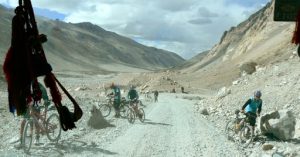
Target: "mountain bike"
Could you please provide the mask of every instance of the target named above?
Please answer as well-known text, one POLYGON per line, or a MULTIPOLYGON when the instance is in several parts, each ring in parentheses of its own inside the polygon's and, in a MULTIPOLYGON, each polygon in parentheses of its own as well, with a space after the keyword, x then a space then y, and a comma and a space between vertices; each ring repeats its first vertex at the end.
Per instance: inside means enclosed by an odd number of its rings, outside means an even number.
POLYGON ((145 121, 145 113, 143 109, 144 108, 139 107, 139 106, 141 103, 142 102, 136 99, 134 99, 129 101, 129 109, 127 113, 127 117, 130 124, 131 123, 133 124, 137 116, 142 123, 145 121))
MULTIPOLYGON (((109 116, 114 105, 114 97, 110 96, 107 96, 106 98, 106 102, 101 104, 99 102, 98 106, 103 116, 103 117, 107 117, 109 116)), ((123 97, 121 100, 119 108, 119 112, 121 117, 124 118, 126 118, 126 113, 129 108, 127 104, 127 102, 125 98, 123 97)))
POLYGON ((247 117, 245 116, 241 117, 239 113, 241 112, 238 110, 236 110, 235 113, 235 118, 227 123, 225 129, 226 134, 228 139, 234 141, 234 142, 238 142, 244 147, 248 147, 249 145, 253 140, 254 136, 254 132, 253 128, 249 123, 249 121, 247 117))
POLYGON ((22 136, 21 141, 22 148, 23 148, 25 152, 29 152, 31 148, 33 139, 34 132, 39 138, 39 134, 44 135, 46 134, 48 139, 52 142, 53 142, 57 143, 60 138, 61 134, 61 127, 59 118, 58 114, 54 113, 53 113, 48 117, 47 117, 49 109, 48 110, 48 105, 45 105, 44 110, 43 112, 39 112, 38 110, 42 109, 42 105, 40 108, 37 104, 30 104, 28 108, 28 112, 27 110, 28 115, 25 119, 25 124, 23 128, 22 136))

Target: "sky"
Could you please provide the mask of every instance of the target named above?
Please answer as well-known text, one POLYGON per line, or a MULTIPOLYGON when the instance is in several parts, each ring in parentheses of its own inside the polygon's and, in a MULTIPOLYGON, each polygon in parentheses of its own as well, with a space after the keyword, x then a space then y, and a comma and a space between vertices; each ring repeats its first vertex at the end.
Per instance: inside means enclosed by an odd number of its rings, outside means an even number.
MULTIPOLYGON (((177 53, 183 58, 188 59, 199 53, 210 49, 219 42, 221 37, 225 31, 247 19, 252 14, 262 8, 269 0, 63 0, 31 0, 36 14, 53 19, 58 19, 62 21, 74 23, 83 22, 89 22, 98 25, 106 30, 111 31, 130 38, 142 44, 155 47, 177 53)), ((0 4, 10 7, 16 7, 19 0, 0 0, 0 4)))

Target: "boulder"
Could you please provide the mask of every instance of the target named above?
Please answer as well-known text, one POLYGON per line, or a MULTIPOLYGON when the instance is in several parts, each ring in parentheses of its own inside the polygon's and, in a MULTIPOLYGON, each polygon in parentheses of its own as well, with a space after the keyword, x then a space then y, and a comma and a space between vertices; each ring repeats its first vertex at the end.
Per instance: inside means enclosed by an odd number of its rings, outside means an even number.
POLYGON ((208 111, 205 107, 205 109, 201 109, 200 112, 201 114, 205 115, 209 115, 208 111))
POLYGON ((217 98, 220 99, 230 94, 231 92, 231 90, 225 87, 224 87, 220 89, 217 94, 217 98))
POLYGON ((250 74, 254 73, 256 70, 257 63, 253 62, 247 62, 243 64, 240 66, 240 69, 241 73, 246 72, 244 73, 250 74))
POLYGON ((295 133, 296 120, 294 115, 293 115, 292 111, 286 110, 278 110, 280 111, 275 111, 262 116, 259 122, 259 128, 262 134, 272 134, 276 137, 282 140, 288 140, 293 138, 295 133))
POLYGON ((101 112, 97 107, 93 105, 93 107, 91 111, 91 115, 89 119, 87 125, 95 129, 102 129, 107 127, 111 127, 115 126, 106 121, 101 112))
POLYGON ((274 146, 271 144, 263 144, 262 148, 264 151, 271 150, 274 146))

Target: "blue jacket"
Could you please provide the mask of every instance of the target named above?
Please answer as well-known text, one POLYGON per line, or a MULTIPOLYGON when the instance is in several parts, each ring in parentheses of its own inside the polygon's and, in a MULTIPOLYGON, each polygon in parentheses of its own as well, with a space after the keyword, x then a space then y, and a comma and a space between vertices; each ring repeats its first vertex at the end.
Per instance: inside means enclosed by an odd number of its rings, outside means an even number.
POLYGON ((254 99, 253 97, 251 98, 243 105, 242 110, 246 109, 245 110, 247 114, 249 112, 256 113, 256 110, 259 114, 261 112, 262 104, 262 100, 260 99, 254 99))

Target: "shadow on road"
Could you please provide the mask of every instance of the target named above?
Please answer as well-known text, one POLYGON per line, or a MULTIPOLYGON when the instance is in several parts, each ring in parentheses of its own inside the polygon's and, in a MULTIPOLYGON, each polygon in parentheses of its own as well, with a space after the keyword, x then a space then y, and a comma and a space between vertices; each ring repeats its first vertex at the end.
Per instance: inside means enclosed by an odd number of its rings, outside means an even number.
POLYGON ((87 152, 93 154, 104 153, 102 154, 109 155, 116 155, 119 153, 111 152, 111 151, 100 148, 98 146, 95 142, 91 142, 91 144, 87 144, 86 142, 78 140, 63 140, 57 144, 53 143, 49 145, 41 147, 33 147, 30 152, 32 152, 28 154, 31 155, 44 156, 47 154, 52 154, 52 155, 57 153, 57 155, 62 156, 63 156, 70 153, 73 154, 80 154, 83 152, 87 152))
POLYGON ((145 124, 156 125, 169 126, 173 126, 173 125, 165 123, 155 122, 151 122, 150 120, 146 119, 144 123, 145 124))
POLYGON ((300 138, 294 138, 296 139, 291 139, 291 142, 295 144, 300 144, 300 138))

